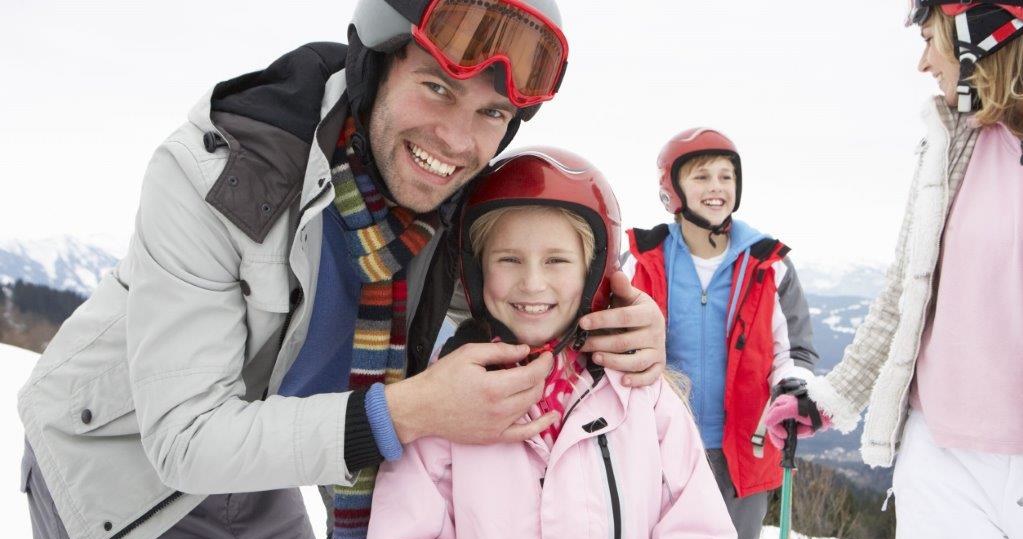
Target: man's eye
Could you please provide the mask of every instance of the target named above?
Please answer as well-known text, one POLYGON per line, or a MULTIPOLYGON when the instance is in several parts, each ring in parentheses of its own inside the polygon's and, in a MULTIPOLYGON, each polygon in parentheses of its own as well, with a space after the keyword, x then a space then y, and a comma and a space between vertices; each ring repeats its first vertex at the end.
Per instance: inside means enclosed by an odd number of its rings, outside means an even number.
POLYGON ((427 87, 433 92, 439 95, 445 96, 448 95, 448 90, 443 86, 439 84, 432 82, 424 82, 423 84, 427 87))
POLYGON ((498 109, 483 109, 481 112, 486 116, 493 119, 499 120, 503 120, 505 117, 505 112, 498 109))

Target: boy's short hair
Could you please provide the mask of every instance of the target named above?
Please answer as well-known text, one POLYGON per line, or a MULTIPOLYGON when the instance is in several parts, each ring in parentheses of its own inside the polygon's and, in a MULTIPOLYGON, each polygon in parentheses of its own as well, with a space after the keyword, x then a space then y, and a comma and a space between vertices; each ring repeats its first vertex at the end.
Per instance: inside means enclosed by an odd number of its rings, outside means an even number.
POLYGON ((707 165, 719 159, 726 159, 735 169, 735 163, 732 157, 726 154, 706 154, 690 158, 684 162, 678 171, 677 176, 674 180, 677 183, 681 182, 683 178, 691 174, 694 169, 707 165))
POLYGON ((594 257, 595 247, 595 239, 594 234, 588 223, 581 216, 570 210, 557 206, 535 205, 521 205, 504 207, 489 211, 475 220, 469 229, 469 240, 474 256, 480 258, 485 244, 498 220, 502 217, 511 213, 520 212, 535 212, 548 213, 561 216, 566 219, 580 238, 582 246, 585 269, 588 273, 594 257))

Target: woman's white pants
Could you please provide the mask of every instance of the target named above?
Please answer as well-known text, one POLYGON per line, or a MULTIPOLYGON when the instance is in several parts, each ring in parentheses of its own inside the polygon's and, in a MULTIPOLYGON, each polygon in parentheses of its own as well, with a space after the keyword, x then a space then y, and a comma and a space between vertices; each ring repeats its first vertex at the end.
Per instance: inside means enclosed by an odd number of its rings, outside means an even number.
POLYGON ((913 539, 920 538, 1023 539, 1023 455, 1010 455, 941 448, 936 446, 920 412, 911 411, 907 420, 894 469, 893 490, 895 501, 898 539, 913 539))

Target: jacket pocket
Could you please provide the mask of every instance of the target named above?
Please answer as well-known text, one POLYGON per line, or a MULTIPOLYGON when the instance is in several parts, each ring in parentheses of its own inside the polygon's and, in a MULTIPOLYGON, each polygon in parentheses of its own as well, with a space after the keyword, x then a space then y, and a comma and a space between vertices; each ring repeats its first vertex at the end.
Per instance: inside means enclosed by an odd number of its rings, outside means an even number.
POLYGON ((75 434, 85 434, 97 436, 115 436, 138 433, 139 429, 134 411, 134 404, 131 392, 127 363, 118 363, 76 391, 70 399, 70 409, 71 419, 75 434))
POLYGON ((241 291, 248 305, 263 311, 279 313, 287 313, 289 309, 289 296, 290 292, 289 269, 286 260, 275 258, 271 260, 247 259, 242 261, 239 273, 241 291))

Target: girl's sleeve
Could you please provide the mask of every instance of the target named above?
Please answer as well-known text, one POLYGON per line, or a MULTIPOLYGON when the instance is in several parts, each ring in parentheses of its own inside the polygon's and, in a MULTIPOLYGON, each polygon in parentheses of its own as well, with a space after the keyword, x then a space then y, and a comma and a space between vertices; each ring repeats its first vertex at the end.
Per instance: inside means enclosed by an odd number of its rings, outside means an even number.
POLYGON ((651 534, 651 539, 684 539, 688 538, 713 539, 737 538, 737 533, 732 523, 705 454, 694 420, 680 398, 661 380, 660 394, 655 406, 655 412, 660 448, 663 484, 662 491, 661 517, 651 534))
POLYGON ((435 437, 420 438, 406 447, 404 455, 398 461, 385 461, 379 469, 373 494, 371 516, 368 531, 368 538, 390 539, 394 538, 415 539, 455 538, 454 528, 451 477, 451 442, 435 437))

